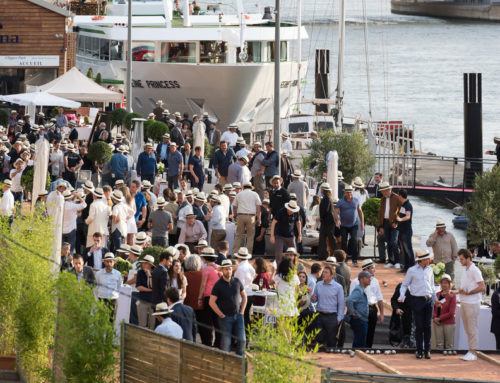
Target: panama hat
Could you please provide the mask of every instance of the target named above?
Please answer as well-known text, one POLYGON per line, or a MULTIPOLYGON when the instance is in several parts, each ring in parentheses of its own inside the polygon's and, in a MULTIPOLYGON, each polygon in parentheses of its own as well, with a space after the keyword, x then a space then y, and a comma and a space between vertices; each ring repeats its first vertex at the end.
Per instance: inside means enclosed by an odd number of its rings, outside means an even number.
POLYGON ((352 186, 356 188, 364 188, 365 186, 360 177, 355 177, 355 179, 353 181, 352 186))
POLYGON ((178 147, 177 146, 177 144, 173 141, 172 140, 169 144, 169 146, 173 147, 172 146, 178 147))
POLYGON ((206 202, 206 198, 204 193, 202 192, 195 194, 195 200, 203 202, 206 202))
POLYGON ((165 135, 164 133, 162 137, 165 138, 170 138, 170 135, 167 133, 165 133, 165 135))
POLYGON ((273 180, 278 179, 280 182, 281 183, 283 182, 283 178, 278 175, 274 175, 271 179, 271 181, 275 181, 273 180))
POLYGON ((344 180, 343 174, 342 171, 337 171, 337 176, 338 180, 344 180))
POLYGON ((245 156, 241 156, 237 158, 239 159, 237 160, 245 162, 247 165, 249 161, 247 157, 245 156))
POLYGON ((192 190, 188 190, 185 194, 186 197, 189 197, 193 196, 193 192, 192 190))
POLYGON ((324 183, 322 183, 320 187, 322 189, 326 191, 330 191, 332 190, 330 184, 326 182, 324 183))
POLYGON ((225 184, 223 188, 223 190, 227 191, 228 190, 232 190, 233 188, 234 187, 230 184, 225 184))
POLYGON ((148 116, 148 118, 153 118, 155 116, 154 113, 149 113, 148 116))
POLYGON ((270 200, 266 198, 262 200, 262 204, 270 204, 270 200))
POLYGON ((301 178, 303 177, 301 172, 300 170, 296 170, 292 173, 292 177, 295 178, 301 178))
POLYGON ((124 253, 128 253, 132 250, 131 249, 129 245, 124 243, 120 245, 119 249, 116 250, 116 252, 124 253))
POLYGON ((223 268, 232 267, 233 265, 231 261, 231 260, 226 259, 222 261, 219 267, 219 268, 223 268))
POLYGON ((228 126, 228 130, 229 128, 230 130, 233 129, 237 129, 237 126, 235 124, 231 124, 228 126))
POLYGON ((352 186, 350 185, 346 185, 344 189, 344 192, 352 193, 354 190, 352 186))
POLYGON ((287 203, 285 203, 285 208, 295 213, 299 211, 301 209, 298 206, 296 201, 295 201, 292 200, 287 203))
POLYGON ((153 144, 149 142, 145 144, 145 148, 149 148, 148 147, 152 148, 153 146, 153 144))
POLYGON ((215 252, 215 250, 211 247, 206 246, 202 251, 202 252, 200 256, 204 258, 217 258, 218 256, 215 252))
POLYGON ((141 188, 144 189, 148 189, 152 187, 150 186, 152 186, 150 181, 146 180, 145 179, 142 183, 141 188))
POLYGON ((140 232, 135 235, 134 242, 137 244, 142 244, 147 241, 148 237, 146 233, 144 232, 140 232))
POLYGON ((257 141, 258 142, 253 143, 253 146, 262 147, 262 146, 261 142, 257 141))
POLYGON ((129 251, 135 255, 139 256, 142 253, 143 249, 143 248, 136 244, 129 247, 129 251))
POLYGON ((379 191, 390 190, 392 189, 391 185, 387 182, 384 182, 380 183, 379 187, 379 191))
POLYGON ((175 117, 181 117, 181 116, 180 112, 176 111, 174 114, 175 117))
POLYGON ((73 197, 73 196, 70 190, 66 190, 63 192, 63 196, 65 200, 67 200, 73 197))
POLYGON ((154 262, 155 261, 153 256, 148 254, 149 255, 145 255, 141 260, 138 261, 141 263, 148 263, 155 267, 154 262))
POLYGON ((157 202, 157 206, 159 207, 163 207, 167 205, 167 203, 165 199, 163 198, 165 197, 160 196, 159 198, 158 196, 157 202))
POLYGON ((335 258, 331 256, 329 257, 325 260, 325 263, 335 266, 337 266, 338 265, 336 261, 336 258, 335 258))
POLYGON ((119 190, 114 190, 111 196, 112 199, 118 202, 122 202, 123 198, 123 193, 119 190))
POLYGON ((3 184, 8 187, 11 187, 12 185, 12 181, 10 179, 6 179, 3 184))
POLYGON ((39 129, 40 129, 38 125, 33 125, 32 127, 31 125, 31 130, 35 131, 39 131, 39 129))
POLYGON ((228 193, 229 197, 235 197, 237 195, 236 191, 232 190, 228 193))
POLYGON ((441 221, 437 221, 435 227, 437 228, 446 227, 446 226, 445 222, 441 221))
POLYGON ((244 189, 245 188, 253 188, 253 184, 252 186, 251 182, 246 182, 242 185, 244 189))
POLYGON ((160 302, 162 303, 158 303, 155 308, 155 312, 150 315, 156 316, 165 315, 166 315, 170 314, 174 312, 173 310, 169 308, 168 304, 164 302, 160 302))
POLYGON ((450 275, 445 273, 446 274, 443 274, 439 280, 440 283, 443 280, 448 280, 451 284, 452 280, 452 279, 450 275))
POLYGON ((219 196, 213 195, 210 197, 210 201, 212 201, 216 203, 221 204, 221 200, 220 200, 219 196))
POLYGON ((109 260, 113 260, 114 262, 115 258, 115 257, 113 253, 109 252, 105 254, 102 260, 104 261, 109 260))
POLYGON ((427 249, 422 249, 424 250, 417 250, 416 253, 416 257, 417 261, 425 260, 426 259, 432 259, 432 255, 430 253, 427 249))
POLYGON ((288 247, 284 253, 282 254, 290 254, 297 255, 299 254, 296 249, 295 247, 288 247))
POLYGON ((291 193, 289 194, 290 200, 295 200, 295 201, 297 200, 297 196, 296 193, 291 193))
POLYGON ((288 138, 290 136, 289 133, 285 132, 281 134, 281 137, 288 138))
POLYGON ((173 246, 170 246, 166 248, 166 252, 167 252, 172 255, 174 260, 178 259, 179 257, 179 253, 178 249, 173 246))
POLYGON ((124 184, 124 181, 121 179, 117 180, 115 183, 115 187, 119 186, 124 184))
POLYGON ((82 187, 84 187, 82 188, 91 192, 94 190, 94 186, 92 182, 93 181, 87 180, 82 187))
POLYGON ((123 153, 127 150, 126 149, 123 145, 120 145, 117 150, 117 152, 122 153, 123 153))
POLYGON ((202 116, 205 117, 209 117, 209 116, 208 112, 203 112, 202 116))
POLYGON ((233 182, 232 185, 233 189, 238 189, 242 187, 241 183, 237 181, 238 182, 233 182))
POLYGON ((499 144, 500 144, 500 136, 496 136, 495 138, 494 136, 494 143, 499 144))
POLYGON ((240 247, 237 253, 234 254, 235 257, 241 259, 247 260, 252 258, 252 255, 251 255, 246 247, 240 247))
POLYGON ((46 190, 41 191, 38 195, 40 197, 46 196, 48 195, 48 191, 46 190))
POLYGON ((208 245, 207 241, 203 239, 200 239, 196 245, 194 246, 195 248, 202 247, 207 247, 208 245))
POLYGON ((97 188, 93 190, 93 194, 98 198, 102 198, 104 194, 103 189, 101 188, 97 188))
POLYGON ((372 266, 373 264, 373 260, 371 259, 366 259, 364 260, 363 260, 361 265, 362 269, 366 269, 372 266))

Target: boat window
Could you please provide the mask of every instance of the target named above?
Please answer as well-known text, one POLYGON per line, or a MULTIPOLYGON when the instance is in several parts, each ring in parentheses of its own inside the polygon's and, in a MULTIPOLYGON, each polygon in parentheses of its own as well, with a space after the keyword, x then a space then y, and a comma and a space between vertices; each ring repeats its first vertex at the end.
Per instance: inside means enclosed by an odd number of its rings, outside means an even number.
POLYGON ((132 44, 132 61, 154 62, 155 58, 155 47, 153 42, 137 42, 132 44))
MULTIPOLYGON (((274 61, 275 59, 275 42, 273 41, 271 42, 266 42, 266 61, 274 61)), ((281 41, 280 57, 280 61, 286 61, 288 56, 287 47, 288 49, 288 42, 286 41, 281 41)))
POLYGON ((109 60, 109 46, 110 41, 105 39, 99 39, 100 45, 100 60, 109 60))
POLYGON ((321 121, 317 121, 316 123, 315 121, 316 131, 325 130, 332 130, 334 127, 333 122, 321 121))
POLYGON ((110 45, 111 47, 110 52, 111 56, 111 60, 122 60, 123 58, 123 43, 122 41, 118 41, 112 40, 110 45))
POLYGON ((295 123, 289 123, 288 128, 289 133, 304 133, 309 132, 309 123, 307 122, 299 122, 295 123))
POLYGON ((218 63, 226 63, 226 42, 210 41, 200 41, 200 63, 211 63, 213 64, 218 63))
POLYGON ((161 62, 188 63, 196 63, 196 43, 188 43, 190 42, 181 43, 161 42, 161 62))
MULTIPOLYGON (((261 42, 259 41, 247 41, 249 42, 245 42, 245 44, 247 48, 247 52, 248 58, 247 62, 253 63, 262 62, 261 55, 261 42)), ((241 48, 237 48, 237 62, 241 62, 239 55, 241 51, 241 48)))

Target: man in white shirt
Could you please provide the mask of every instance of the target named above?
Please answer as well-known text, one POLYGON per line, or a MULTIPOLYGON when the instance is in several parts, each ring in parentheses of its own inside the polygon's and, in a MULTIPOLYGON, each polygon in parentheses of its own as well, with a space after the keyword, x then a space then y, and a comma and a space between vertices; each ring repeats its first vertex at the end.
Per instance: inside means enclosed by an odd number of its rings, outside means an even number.
POLYGON ((460 284, 460 288, 458 292, 460 295, 460 310, 462 321, 468 338, 469 352, 460 358, 465 361, 473 361, 477 360, 477 350, 479 334, 478 319, 480 311, 481 294, 485 289, 485 284, 480 270, 473 264, 471 252, 467 249, 460 249, 458 252, 460 262, 465 268, 462 273, 460 284))
POLYGON ((228 130, 223 133, 220 140, 221 142, 224 141, 228 142, 228 146, 232 148, 234 148, 236 145, 238 137, 238 135, 236 131, 237 130, 237 126, 232 124, 228 126, 228 130))
POLYGON ((49 163, 51 176, 53 179, 62 178, 62 173, 64 166, 64 155, 60 147, 60 141, 55 141, 53 145, 53 149, 49 156, 49 163))
POLYGON ((245 308, 244 315, 245 327, 246 331, 250 322, 250 309, 253 303, 254 299, 252 285, 256 272, 253 266, 249 262, 252 256, 248 249, 244 247, 240 247, 237 253, 233 254, 236 260, 238 265, 234 275, 235 278, 239 279, 244 289, 247 296, 247 304, 245 308))
POLYGON ((111 237, 113 245, 115 250, 119 249, 127 235, 127 209, 123 201, 123 195, 120 190, 116 190, 112 192, 111 198, 114 204, 112 211, 112 224, 111 237))
POLYGON ((156 305, 156 310, 152 315, 157 317, 158 320, 162 323, 155 328, 155 332, 161 334, 169 336, 178 339, 182 339, 183 333, 182 327, 180 326, 172 320, 171 316, 174 311, 170 309, 167 303, 161 302, 156 305))
POLYGON ((226 234, 226 217, 224 208, 221 204, 220 196, 212 196, 209 200, 212 211, 206 216, 209 220, 211 233, 210 240, 210 246, 215 249, 218 249, 221 242, 225 240, 226 234))
POLYGON ((234 248, 239 248, 244 242, 245 231, 246 232, 247 238, 246 244, 249 252, 252 253, 255 234, 255 225, 260 225, 261 211, 261 200, 257 193, 252 190, 253 188, 250 182, 243 184, 243 191, 237 194, 233 203, 233 216, 237 225, 234 248))
POLYGON ((105 268, 100 270, 96 274, 96 290, 95 292, 98 299, 104 302, 106 306, 110 309, 110 322, 114 321, 115 308, 119 297, 120 289, 122 285, 122 277, 120 272, 113 268, 115 261, 114 253, 107 252, 103 257, 103 261, 105 268))
POLYGON ((233 190, 233 188, 231 184, 225 184, 223 188, 223 191, 219 196, 221 202, 221 206, 224 207, 225 211, 225 216, 227 220, 229 214, 230 208, 230 202, 228 194, 233 190))
POLYGON ((10 189, 12 184, 11 180, 8 179, 4 181, 2 188, 3 194, 0 200, 0 215, 3 216, 11 217, 14 211, 15 205, 14 197, 10 189))
POLYGON ((70 243, 71 247, 70 251, 73 253, 76 243, 76 229, 78 213, 86 207, 87 205, 83 199, 79 194, 70 192, 69 190, 64 190, 63 196, 65 200, 64 209, 63 219, 62 236, 62 241, 70 243), (78 200, 78 203, 73 202, 74 199, 78 200))
POLYGON ((111 209, 107 202, 107 200, 103 198, 104 194, 102 188, 97 188, 93 190, 93 197, 94 201, 90 206, 89 215, 85 222, 88 226, 86 245, 91 247, 94 242, 93 235, 97 232, 102 234, 104 246, 106 245, 107 237, 109 234, 108 225, 109 217, 111 214, 111 209))
POLYGON ((289 133, 282 133, 281 138, 282 136, 281 151, 284 153, 292 153, 293 150, 291 142, 289 139, 290 136, 289 133))
POLYGON ((11 187, 11 191, 14 197, 14 200, 22 205, 23 199, 23 188, 21 185, 21 179, 23 171, 25 167, 25 162, 19 157, 14 163, 14 168, 10 172, 10 178, 12 183, 11 187))

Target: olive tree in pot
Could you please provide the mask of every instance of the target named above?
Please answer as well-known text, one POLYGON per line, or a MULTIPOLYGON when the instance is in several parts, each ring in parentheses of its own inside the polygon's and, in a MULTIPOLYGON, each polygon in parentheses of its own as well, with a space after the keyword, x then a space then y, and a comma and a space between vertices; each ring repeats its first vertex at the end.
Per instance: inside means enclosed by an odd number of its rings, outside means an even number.
POLYGON ((88 153, 88 157, 91 161, 95 161, 99 165, 103 165, 110 161, 112 154, 112 150, 110 146, 106 142, 100 141, 92 143, 89 149, 88 153))
POLYGON ((377 235, 378 217, 378 213, 380 206, 380 198, 370 198, 363 204, 362 209, 365 221, 365 225, 369 225, 374 227, 374 258, 376 255, 376 245, 377 235))

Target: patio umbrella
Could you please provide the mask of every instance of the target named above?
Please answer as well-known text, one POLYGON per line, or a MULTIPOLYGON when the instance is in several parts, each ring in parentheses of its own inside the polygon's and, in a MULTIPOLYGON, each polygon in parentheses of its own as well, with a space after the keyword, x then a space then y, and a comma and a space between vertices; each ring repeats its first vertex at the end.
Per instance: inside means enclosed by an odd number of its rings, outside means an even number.
POLYGON ((70 108, 77 108, 81 106, 81 103, 73 101, 67 99, 52 95, 46 92, 33 92, 31 93, 26 93, 0 96, 0 101, 4 101, 24 106, 28 105, 41 106, 58 106, 70 108))

